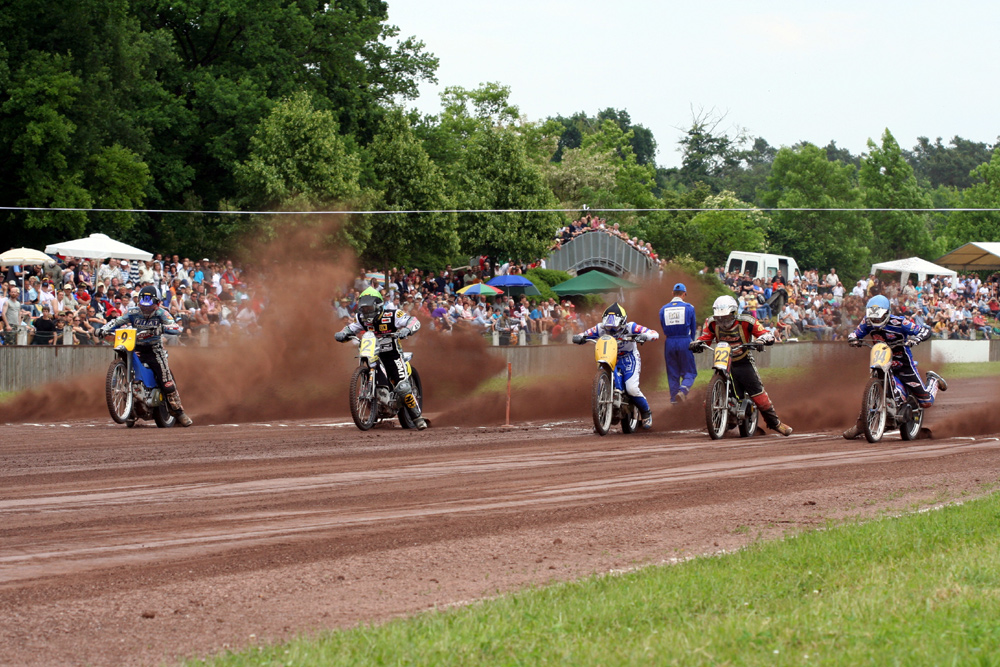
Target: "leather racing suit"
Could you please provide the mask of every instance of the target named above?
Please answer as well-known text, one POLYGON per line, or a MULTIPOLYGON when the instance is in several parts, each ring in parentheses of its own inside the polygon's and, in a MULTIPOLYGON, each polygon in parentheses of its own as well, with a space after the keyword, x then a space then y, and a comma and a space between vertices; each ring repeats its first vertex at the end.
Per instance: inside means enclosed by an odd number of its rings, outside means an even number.
POLYGON ((627 322, 617 334, 606 332, 604 323, 602 322, 580 334, 584 340, 596 339, 606 333, 618 340, 618 353, 617 366, 621 371, 626 393, 631 397, 645 419, 651 413, 648 401, 640 389, 641 359, 636 342, 631 340, 621 340, 620 336, 626 334, 636 335, 641 334, 648 340, 658 340, 659 333, 633 322, 627 322))

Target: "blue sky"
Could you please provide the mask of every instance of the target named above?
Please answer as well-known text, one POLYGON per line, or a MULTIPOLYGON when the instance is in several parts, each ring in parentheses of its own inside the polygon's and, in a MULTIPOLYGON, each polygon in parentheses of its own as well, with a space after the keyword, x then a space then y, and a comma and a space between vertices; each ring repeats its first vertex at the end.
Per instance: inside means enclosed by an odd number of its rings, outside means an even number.
POLYGON ((389 0, 389 22, 400 27, 401 36, 417 36, 440 60, 437 85, 423 84, 420 99, 409 105, 429 114, 439 112, 438 95, 445 85, 472 88, 491 80, 511 87, 511 100, 529 121, 612 107, 628 111, 634 122, 652 130, 659 146, 657 161, 662 166, 680 166, 677 142, 696 114, 723 118, 718 128, 734 134, 739 127, 780 147, 805 140, 824 146, 831 140, 857 154, 888 127, 903 148, 912 148, 919 136, 949 140, 954 136, 993 144, 1000 133, 1000 46, 1000 2, 852 1, 833 3, 717 0, 713 2, 557 0, 516 0, 457 3, 452 0, 389 0))

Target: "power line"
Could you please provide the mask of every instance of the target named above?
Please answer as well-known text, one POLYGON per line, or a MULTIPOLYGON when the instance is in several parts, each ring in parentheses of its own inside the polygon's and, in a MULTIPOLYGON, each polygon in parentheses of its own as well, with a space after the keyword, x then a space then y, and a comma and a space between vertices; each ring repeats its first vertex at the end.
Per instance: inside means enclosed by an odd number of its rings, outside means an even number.
POLYGON ((527 209, 454 209, 362 211, 348 210, 286 211, 196 210, 162 209, 83 208, 55 207, 22 207, 0 206, 0 210, 34 212, 138 213, 224 215, 378 215, 401 214, 452 214, 501 213, 538 213, 553 212, 574 213, 582 211, 611 213, 616 212, 696 212, 719 211, 774 212, 937 212, 943 213, 954 212, 1000 212, 1000 208, 776 208, 650 208, 599 208, 527 209))

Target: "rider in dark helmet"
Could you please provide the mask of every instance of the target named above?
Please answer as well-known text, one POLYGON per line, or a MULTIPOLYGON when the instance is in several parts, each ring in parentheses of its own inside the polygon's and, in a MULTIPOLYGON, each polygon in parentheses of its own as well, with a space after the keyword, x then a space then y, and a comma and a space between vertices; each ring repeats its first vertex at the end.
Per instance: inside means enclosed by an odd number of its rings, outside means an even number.
POLYGON ((337 342, 344 342, 358 338, 366 331, 372 331, 378 339, 378 354, 390 382, 403 402, 418 430, 427 429, 427 422, 422 416, 420 406, 412 392, 411 382, 406 370, 406 365, 398 339, 388 337, 384 334, 396 333, 399 338, 404 338, 419 330, 420 322, 402 310, 386 309, 381 293, 370 287, 362 292, 358 299, 355 320, 334 335, 337 342))
POLYGON ((162 345, 161 334, 179 335, 182 329, 174 320, 167 310, 161 307, 156 289, 151 284, 140 288, 138 295, 138 304, 130 307, 124 314, 101 327, 98 332, 103 337, 122 327, 131 327, 136 329, 136 338, 135 351, 142 362, 152 370, 164 394, 169 411, 175 416, 179 424, 186 427, 192 425, 192 420, 184 412, 175 382, 167 362, 167 354, 162 345))

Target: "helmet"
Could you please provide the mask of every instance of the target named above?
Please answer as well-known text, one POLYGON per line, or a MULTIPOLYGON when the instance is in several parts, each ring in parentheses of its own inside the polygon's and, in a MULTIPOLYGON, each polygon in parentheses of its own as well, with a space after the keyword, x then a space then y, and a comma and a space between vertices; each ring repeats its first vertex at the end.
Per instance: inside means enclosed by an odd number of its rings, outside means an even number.
POLYGON ((613 336, 618 335, 628 320, 625 311, 616 301, 604 311, 602 318, 605 332, 613 336))
POLYGON ((887 297, 883 295, 878 295, 871 298, 866 305, 866 315, 868 320, 873 326, 880 327, 884 326, 888 322, 890 315, 890 303, 887 297))
POLYGON ((375 290, 371 288, 367 288, 360 296, 357 303, 357 316, 359 323, 366 327, 371 327, 374 322, 382 316, 384 305, 384 301, 381 295, 375 290))
POLYGON ((739 307, 736 299, 731 296, 725 295, 717 298, 713 304, 713 314, 715 322, 724 329, 728 329, 732 327, 735 322, 739 307))
POLYGON ((153 286, 145 286, 139 290, 138 297, 138 303, 140 311, 145 315, 149 316, 153 314, 158 306, 159 299, 156 290, 153 286))

